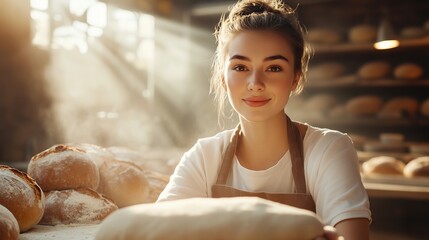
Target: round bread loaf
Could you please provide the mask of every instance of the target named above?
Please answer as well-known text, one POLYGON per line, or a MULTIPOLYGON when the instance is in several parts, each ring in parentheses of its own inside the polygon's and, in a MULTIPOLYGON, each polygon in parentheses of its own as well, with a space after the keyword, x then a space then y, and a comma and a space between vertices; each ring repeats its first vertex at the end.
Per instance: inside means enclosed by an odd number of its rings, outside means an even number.
POLYGON ((43 192, 39 185, 29 176, 24 172, 18 170, 4 165, 0 165, 0 204, 7 208, 15 217, 19 225, 20 232, 24 232, 28 230, 38 223, 42 217, 45 207, 45 197, 43 192))
POLYGON ((374 157, 366 161, 362 164, 362 170, 364 174, 369 175, 402 175, 405 164, 401 161, 393 157, 385 156, 377 156, 379 157, 374 157))
POLYGON ((109 198, 119 207, 123 207, 140 203, 146 203, 149 195, 149 190, 150 188, 149 183, 141 169, 135 164, 131 162, 116 160, 111 160, 109 161, 105 161, 100 167, 100 183, 97 191, 103 194, 109 198))
POLYGON ((118 209, 118 208, 113 202, 89 188, 77 188, 79 189, 57 190, 46 192, 46 207, 44 215, 39 224, 46 225, 71 224, 95 224, 100 222, 112 212, 118 209))
POLYGON ((323 235, 323 224, 318 216, 310 211, 301 209, 255 197, 235 197, 233 198, 191 198, 172 201, 136 205, 121 209, 115 212, 102 222, 96 234, 95 240, 130 239, 128 240, 147 239, 205 240, 224 239, 249 240, 271 239, 310 240, 323 235))
POLYGON ((394 77, 398 79, 409 80, 415 80, 421 78, 423 74, 423 69, 419 65, 412 63, 405 63, 398 66, 394 69, 394 77))
POLYGON ((96 165, 84 149, 78 147, 74 147, 62 144, 58 144, 34 156, 30 161, 28 167, 28 174, 35 179, 44 191, 71 189, 86 187, 97 189, 99 182, 99 172, 96 165))
POLYGON ((407 39, 418 38, 422 37, 426 35, 425 29, 421 27, 413 26, 409 26, 411 27, 406 27, 401 30, 400 35, 403 38, 407 39))
POLYGON ((383 105, 383 101, 380 97, 373 95, 366 95, 364 96, 359 96, 351 99, 347 101, 345 106, 346 108, 347 113, 353 116, 372 116, 379 112, 381 109, 383 105))
POLYGON ((145 170, 144 172, 146 177, 148 180, 150 186, 150 190, 149 195, 147 201, 149 203, 156 202, 159 196, 169 182, 169 176, 161 173, 149 170, 145 170))
POLYGON ((429 117, 429 98, 425 100, 424 100, 421 105, 420 108, 420 112, 423 116, 428 117, 429 117))
POLYGON ((307 36, 309 42, 319 44, 337 44, 341 42, 342 41, 342 37, 340 33, 339 32, 332 29, 324 28, 317 28, 313 29, 309 29, 307 36))
POLYGON ((377 30, 374 26, 370 25, 359 25, 352 27, 349 31, 349 41, 353 43, 373 43, 376 39, 377 34, 377 30))
POLYGON ((82 143, 68 143, 67 146, 77 147, 78 148, 85 151, 86 153, 90 158, 96 164, 99 169, 105 161, 116 159, 113 153, 107 149, 100 146, 94 144, 82 143))
POLYGON ((318 64, 316 66, 312 67, 309 68, 308 73, 308 79, 311 80, 326 80, 328 81, 343 75, 346 71, 346 69, 344 65, 340 63, 336 62, 326 62, 318 64))
POLYGON ((312 112, 318 111, 320 112, 324 112, 324 113, 330 109, 335 105, 338 103, 337 98, 334 96, 330 94, 317 94, 312 96, 306 101, 305 108, 306 109, 312 112))
POLYGON ((429 177, 429 156, 422 156, 424 157, 419 157, 412 160, 405 165, 403 172, 404 176, 409 177, 429 177))
POLYGON ((383 106, 381 110, 378 115, 378 117, 383 118, 410 118, 415 117, 418 111, 419 105, 418 101, 414 98, 410 97, 397 97, 387 101, 383 106))
POLYGON ((363 64, 358 70, 358 76, 363 79, 367 80, 384 78, 388 76, 391 70, 391 66, 388 62, 384 61, 373 61, 363 64))
POLYGON ((19 225, 16 219, 12 213, 5 207, 1 205, 0 206, 0 239, 5 240, 18 240, 19 235, 20 231, 19 229, 19 225))

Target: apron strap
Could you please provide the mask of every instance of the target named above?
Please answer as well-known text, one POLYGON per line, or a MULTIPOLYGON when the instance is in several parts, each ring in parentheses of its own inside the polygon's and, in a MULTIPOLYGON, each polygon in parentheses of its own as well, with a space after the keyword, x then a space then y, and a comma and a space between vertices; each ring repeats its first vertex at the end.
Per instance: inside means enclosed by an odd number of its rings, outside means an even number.
MULTIPOLYGON (((292 122, 290 118, 286 114, 288 129, 288 133, 289 149, 291 157, 292 165, 292 171, 295 185, 297 193, 306 193, 306 185, 304 169, 303 139, 306 133, 307 127, 306 125, 296 122, 292 122)), ((232 160, 235 154, 238 142, 239 135, 241 130, 240 124, 238 124, 233 133, 224 155, 222 163, 216 183, 217 184, 225 185, 232 165, 232 160)))
POLYGON ((295 185, 297 193, 306 193, 306 184, 304 166, 304 161, 303 140, 307 129, 305 125, 299 123, 293 122, 291 120, 287 115, 288 135, 289 148, 292 164, 292 172, 295 185))
POLYGON ((226 184, 226 183, 229 173, 230 168, 231 170, 232 160, 235 154, 238 142, 238 138, 241 130, 240 124, 238 124, 233 133, 230 139, 229 143, 225 152, 219 174, 217 179, 216 184, 226 184))

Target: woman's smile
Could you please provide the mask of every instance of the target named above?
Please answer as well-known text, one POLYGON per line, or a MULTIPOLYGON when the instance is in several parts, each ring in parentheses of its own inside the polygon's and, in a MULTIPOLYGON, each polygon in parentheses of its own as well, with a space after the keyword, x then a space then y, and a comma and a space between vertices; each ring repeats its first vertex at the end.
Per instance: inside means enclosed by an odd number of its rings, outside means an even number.
POLYGON ((271 99, 272 98, 260 97, 250 97, 248 98, 241 99, 249 106, 252 107, 260 107, 266 105, 271 99))

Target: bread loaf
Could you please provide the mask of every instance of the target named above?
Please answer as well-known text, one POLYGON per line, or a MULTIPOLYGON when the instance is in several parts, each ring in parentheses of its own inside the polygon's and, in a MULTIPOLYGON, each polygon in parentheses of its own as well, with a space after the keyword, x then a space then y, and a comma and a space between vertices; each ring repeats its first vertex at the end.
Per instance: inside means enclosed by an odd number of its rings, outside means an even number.
POLYGON ((41 219, 40 224, 45 225, 72 224, 95 224, 100 222, 107 216, 118 208, 114 203, 100 194, 88 188, 77 188, 79 189, 58 190, 54 190, 46 193, 46 209, 42 219, 41 219))
POLYGON ((357 25, 353 27, 349 30, 349 41, 353 43, 372 43, 376 40, 377 30, 374 26, 362 24, 363 25, 357 25))
POLYGON ((343 75, 346 71, 346 69, 344 65, 338 62, 323 62, 325 63, 320 63, 314 66, 311 66, 308 71, 308 79, 311 80, 326 80, 328 81, 334 79, 343 75))
POLYGON ((405 164, 401 161, 393 157, 385 156, 377 156, 379 157, 374 157, 366 161, 362 164, 362 169, 364 174, 369 175, 402 175, 405 164))
POLYGON ((425 29, 421 27, 413 26, 408 26, 410 27, 406 27, 401 30, 400 35, 402 38, 407 39, 419 38, 425 36, 426 34, 425 29))
POLYGON ((351 115, 352 116, 373 116, 378 113, 381 109, 383 105, 383 101, 380 97, 373 95, 366 95, 364 96, 359 96, 351 99, 346 102, 346 106, 347 113, 351 115))
POLYGON ((429 117, 429 98, 425 100, 424 100, 421 105, 420 108, 420 112, 423 116, 428 117, 429 117))
POLYGON ((383 118, 412 118, 416 115, 418 111, 419 105, 418 101, 414 98, 410 97, 397 97, 387 101, 383 106, 381 110, 378 114, 378 117, 383 118))
POLYGON ((93 189, 97 189, 99 182, 99 172, 95 163, 82 148, 69 146, 64 144, 58 144, 34 156, 30 161, 28 167, 28 172, 30 176, 34 178, 44 191, 71 189, 74 189, 84 187, 88 187, 93 189))
POLYGON ((103 194, 109 198, 119 207, 123 207, 140 203, 146 203, 148 198, 150 189, 150 185, 143 172, 137 165, 130 162, 115 160, 110 160, 103 163, 100 168, 100 183, 97 191, 103 194))
POLYGON ((373 61, 363 64, 358 70, 358 76, 362 79, 368 80, 384 78, 388 76, 391 70, 391 66, 388 62, 384 61, 373 61))
POLYGON ((405 165, 403 172, 404 176, 409 177, 429 177, 429 156, 422 156, 424 157, 419 157, 412 160, 405 165))
POLYGON ((20 232, 24 232, 28 230, 38 223, 42 217, 45 207, 45 197, 39 185, 30 177, 26 173, 10 167, 2 165, 0 165, 0 204, 7 208, 15 217, 19 225, 20 232))
POLYGON ((247 240, 273 239, 304 240, 310 240, 323 235, 323 224, 316 214, 310 211, 301 209, 255 197, 236 197, 234 198, 194 198, 148 204, 140 204, 121 209, 115 212, 102 222, 96 234, 96 240, 118 240, 125 239, 129 240, 148 239, 204 240, 224 239, 247 240))
POLYGON ((5 207, 1 205, 0 206, 0 239, 5 240, 18 240, 19 234, 20 232, 18 223, 16 219, 12 213, 5 207))
POLYGON ((332 29, 324 28, 316 28, 314 29, 310 29, 308 32, 307 37, 309 42, 317 44, 337 44, 341 42, 342 38, 341 34, 339 32, 332 29))
POLYGON ((150 203, 157 201, 158 198, 160 194, 164 189, 165 188, 169 181, 169 176, 164 174, 153 171, 147 170, 148 171, 144 171, 145 175, 148 180, 150 186, 150 190, 147 202, 150 203))
POLYGON ((71 147, 75 147, 79 149, 84 150, 87 156, 96 164, 98 168, 106 161, 115 159, 115 155, 105 148, 102 147, 94 144, 82 143, 68 143, 67 146, 71 147))
POLYGON ((398 79, 407 80, 415 80, 421 78, 423 74, 423 69, 418 64, 410 63, 403 63, 405 64, 398 65, 394 70, 394 77, 398 79))

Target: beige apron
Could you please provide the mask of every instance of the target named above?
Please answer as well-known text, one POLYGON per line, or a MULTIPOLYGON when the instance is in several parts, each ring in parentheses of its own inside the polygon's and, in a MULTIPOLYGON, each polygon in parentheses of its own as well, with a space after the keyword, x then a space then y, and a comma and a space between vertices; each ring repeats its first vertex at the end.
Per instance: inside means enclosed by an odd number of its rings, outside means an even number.
POLYGON ((241 128, 239 124, 233 134, 226 150, 216 184, 212 186, 212 196, 215 198, 226 197, 249 196, 254 196, 300 208, 309 210, 315 212, 316 210, 314 201, 311 195, 306 192, 306 183, 304 171, 303 142, 307 126, 296 122, 292 122, 287 115, 287 120, 289 151, 291 156, 293 177, 296 189, 296 193, 270 193, 258 192, 258 193, 242 191, 225 185, 231 168, 237 145, 241 128))

